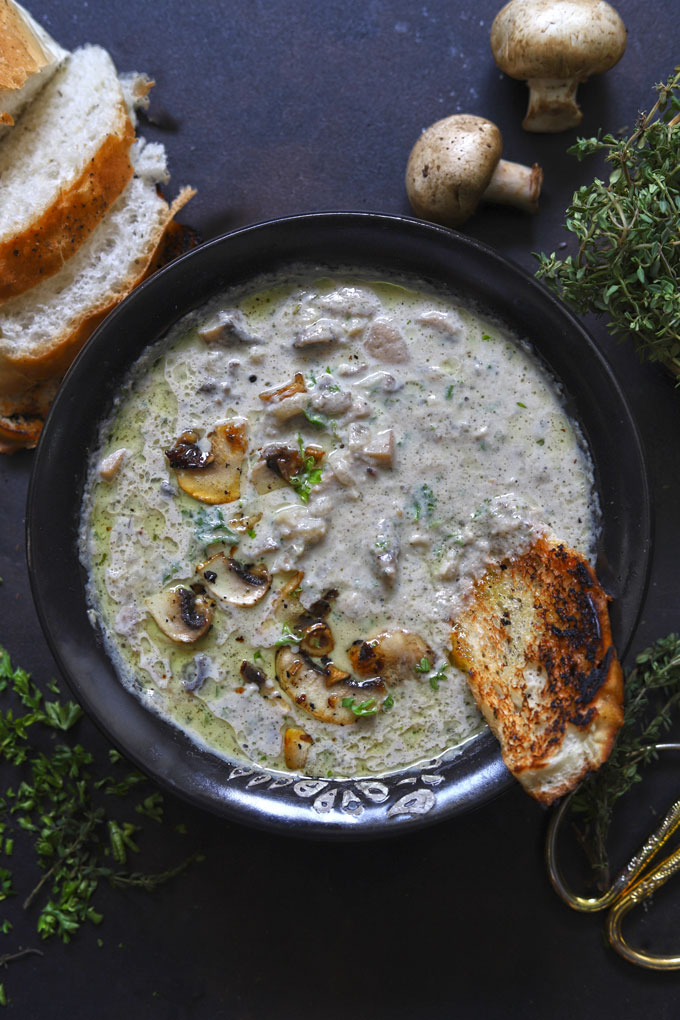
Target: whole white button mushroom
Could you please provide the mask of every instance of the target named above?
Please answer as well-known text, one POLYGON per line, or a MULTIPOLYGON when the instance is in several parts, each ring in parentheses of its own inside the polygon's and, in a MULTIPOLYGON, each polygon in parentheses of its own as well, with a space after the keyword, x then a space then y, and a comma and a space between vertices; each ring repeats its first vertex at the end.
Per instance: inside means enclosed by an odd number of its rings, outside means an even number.
POLYGON ((522 127, 531 132, 559 132, 580 124, 582 114, 575 97, 578 84, 587 80, 591 75, 609 70, 623 55, 626 45, 626 29, 618 13, 604 0, 511 0, 498 13, 492 25, 490 39, 494 59, 503 72, 514 78, 526 81, 530 91, 528 108, 522 127))
POLYGON ((406 169, 406 188, 410 204, 419 217, 450 226, 460 225, 472 215, 481 201, 513 205, 529 212, 536 212, 543 176, 541 168, 536 164, 531 167, 501 159, 502 139, 498 127, 484 117, 459 113, 440 120, 425 130, 412 149, 406 169))

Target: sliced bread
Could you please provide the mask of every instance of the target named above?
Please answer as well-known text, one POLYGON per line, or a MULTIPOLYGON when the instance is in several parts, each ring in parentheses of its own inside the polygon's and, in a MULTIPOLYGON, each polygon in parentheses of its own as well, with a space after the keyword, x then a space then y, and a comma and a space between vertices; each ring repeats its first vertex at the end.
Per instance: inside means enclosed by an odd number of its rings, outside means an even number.
POLYGON ((589 564, 577 552, 539 537, 526 553, 490 567, 476 586, 472 598, 454 623, 452 642, 454 663, 465 671, 475 700, 499 743, 506 766, 534 798, 546 805, 570 791, 589 771, 597 769, 608 757, 623 719, 623 680, 611 633, 606 596, 589 564))
POLYGON ((0 416, 3 420, 0 438, 8 448, 13 434, 18 441, 14 445, 36 445, 21 441, 22 418, 39 416, 45 383, 60 379, 83 344, 102 320, 141 280, 151 266, 155 253, 172 218, 195 192, 185 187, 170 206, 158 192, 158 185, 167 180, 165 149, 159 144, 145 144, 141 138, 132 149, 135 175, 104 220, 59 272, 24 294, 7 301, 0 309, 0 416))
POLYGON ((131 179, 130 148, 134 140, 134 130, 114 65, 106 50, 95 46, 86 46, 70 54, 0 144, 0 303, 14 297, 55 273, 78 250, 131 179))
POLYGON ((67 53, 32 17, 23 7, 12 0, 0 0, 0 137, 13 125, 20 112, 49 80, 67 53))

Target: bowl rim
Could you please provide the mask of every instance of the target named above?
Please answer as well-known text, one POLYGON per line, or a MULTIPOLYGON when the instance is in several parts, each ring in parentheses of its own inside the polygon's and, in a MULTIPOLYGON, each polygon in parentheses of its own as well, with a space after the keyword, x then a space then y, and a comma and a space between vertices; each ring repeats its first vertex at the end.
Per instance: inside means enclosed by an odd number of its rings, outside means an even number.
MULTIPOLYGON (((633 521, 621 510, 626 542, 637 555, 621 597, 628 611, 619 635, 621 658, 631 641, 643 606, 651 568, 652 525, 650 487, 643 446, 631 410, 609 362, 571 311, 519 266, 481 242, 451 230, 410 217, 380 213, 341 211, 299 214, 247 225, 212 238, 159 270, 124 299, 97 328, 68 371, 53 403, 35 457, 27 496, 26 544, 29 579, 38 617, 52 654, 73 693, 108 739, 139 768, 172 793, 219 816, 278 833, 318 838, 376 838, 425 826, 486 803, 514 783, 488 730, 470 739, 452 761, 403 770, 392 777, 316 780, 289 777, 238 763, 229 763, 193 743, 183 733, 149 710, 118 681, 116 690, 111 691, 111 660, 104 687, 90 687, 86 677, 103 663, 101 641, 91 642, 97 653, 81 647, 63 626, 68 609, 83 594, 68 567, 59 533, 68 499, 58 496, 59 473, 67 462, 73 424, 79 424, 78 393, 94 372, 101 383, 102 363, 115 358, 115 340, 141 311, 151 315, 150 326, 139 329, 144 338, 124 360, 123 375, 145 349, 194 307, 175 299, 181 281, 212 259, 237 261, 239 249, 254 244, 257 251, 267 249, 272 267, 319 261, 291 253, 301 234, 326 237, 327 243, 343 235, 372 237, 377 248, 399 241, 450 255, 450 287, 461 254, 481 262, 502 279, 515 281, 516 287, 582 345, 597 379, 604 380, 618 415, 617 424, 626 439, 626 470, 637 484, 633 521), (58 581, 46 574, 59 564, 70 577, 61 599, 58 581), (156 305, 164 328, 153 326, 156 305), (191 781, 202 768, 201 782, 191 781)), ((69 463, 69 491, 78 495, 73 510, 80 514, 82 476, 88 457, 83 453, 80 476, 69 463)), ((329 264, 346 264, 346 259, 330 256, 329 264)), ((233 268, 226 273, 235 284, 239 273, 233 268)), ((542 359, 544 352, 532 336, 530 340, 542 359)), ((96 435, 101 413, 90 424, 96 435)), ((357 254, 364 266, 377 262, 357 254)), ((431 278, 431 267, 425 266, 421 276, 431 278)), ((214 282, 208 293, 217 294, 221 288, 214 282)), ((82 619, 78 618, 77 633, 83 636, 82 619)))

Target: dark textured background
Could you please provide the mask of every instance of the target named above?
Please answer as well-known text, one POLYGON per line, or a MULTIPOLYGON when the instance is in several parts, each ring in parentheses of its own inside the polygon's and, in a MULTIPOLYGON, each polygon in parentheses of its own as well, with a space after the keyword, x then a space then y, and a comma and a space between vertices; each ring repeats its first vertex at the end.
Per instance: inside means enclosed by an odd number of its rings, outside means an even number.
MULTIPOLYGON (((680 976, 640 971, 619 959, 604 943, 601 917, 572 914, 548 885, 542 855, 547 815, 515 788, 477 812, 392 841, 352 845, 301 843, 222 823, 167 797, 168 826, 149 831, 144 852, 148 867, 161 866, 200 845, 207 860, 154 895, 103 889, 98 902, 106 916, 100 929, 83 929, 70 946, 48 943, 44 958, 28 957, 0 974, 12 999, 7 1015, 25 1018, 198 1018, 410 1018, 677 1017, 680 976), (180 838, 172 826, 185 821, 189 835, 180 838)), ((463 229, 533 272, 532 251, 556 249, 567 236, 561 228, 564 209, 576 184, 591 178, 598 164, 580 165, 564 151, 576 135, 534 136, 520 130, 527 90, 498 71, 490 55, 487 35, 499 1, 287 0, 138 4, 131 0, 49 3, 36 1, 29 8, 66 47, 95 42, 107 46, 120 70, 143 70, 156 80, 146 136, 163 140, 169 152, 173 189, 190 182, 199 192, 182 216, 207 239, 224 230, 284 214, 331 208, 409 213, 402 182, 407 156, 422 127, 454 111, 484 114, 501 126, 507 158, 542 164, 546 181, 537 218, 487 207, 463 229)), ((642 431, 651 473, 656 530, 652 580, 632 651, 677 628, 680 395, 659 368, 640 364, 629 345, 616 345, 598 320, 587 320, 592 333, 613 364, 642 431)), ((619 0, 617 6, 629 30, 628 51, 616 69, 580 87, 584 134, 632 126, 637 111, 653 103, 652 84, 669 74, 679 55, 678 0, 619 0)), ((33 611, 24 561, 23 513, 32 454, 22 453, 0 461, 0 641, 23 667, 45 680, 56 673, 33 611)), ((662 807, 678 792, 671 763, 651 774, 618 830, 618 863, 652 824, 651 801, 662 807)), ((630 930, 641 941, 668 952, 680 947, 675 919, 680 893, 672 881, 630 930)), ((16 900, 7 906, 16 928, 1 940, 0 953, 40 942, 16 900)), ((85 744, 105 752, 105 741, 86 720, 78 733, 85 744)), ((29 862, 13 861, 18 883, 29 862)), ((611 434, 612 457, 627 456, 611 434)))

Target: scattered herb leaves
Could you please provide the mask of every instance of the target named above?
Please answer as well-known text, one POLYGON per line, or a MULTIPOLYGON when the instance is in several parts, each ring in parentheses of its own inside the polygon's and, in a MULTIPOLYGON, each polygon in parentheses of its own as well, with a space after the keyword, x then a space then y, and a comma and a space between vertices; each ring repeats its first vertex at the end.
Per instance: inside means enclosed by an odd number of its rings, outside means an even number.
POLYGON ((356 705, 354 697, 347 697, 342 699, 342 707, 350 709, 357 717, 366 716, 372 716, 378 713, 378 705, 375 698, 368 699, 356 705))
POLYGON ((287 645, 299 645, 303 639, 304 635, 292 629, 285 621, 282 626, 282 636, 274 643, 274 647, 281 647, 287 645))
POLYGON ((240 540, 239 536, 229 528, 224 519, 222 510, 218 507, 202 508, 192 515, 196 540, 203 546, 208 546, 216 542, 223 542, 231 544, 238 544, 240 540))
MULTIPOLYGON (((36 930, 43 940, 57 937, 67 944, 86 921, 98 925, 103 919, 94 902, 99 884, 104 878, 114 887, 131 886, 147 890, 156 888, 202 857, 197 852, 165 871, 149 874, 125 869, 130 854, 137 854, 145 817, 157 824, 163 821, 163 795, 157 790, 135 802, 130 796, 149 779, 132 769, 119 753, 111 749, 104 776, 101 763, 69 734, 83 713, 74 701, 47 700, 26 671, 13 668, 7 651, 0 647, 0 759, 3 763, 3 786, 0 792, 0 852, 8 859, 16 852, 24 860, 34 858, 37 882, 21 901, 24 911, 36 911, 36 930), (49 741, 50 731, 58 736, 59 743, 49 741), (47 740, 48 752, 39 749, 47 740), (126 816, 131 810, 136 820, 126 816)), ((0 901, 17 894, 10 869, 0 866, 0 901)), ((42 955, 38 949, 23 949, 0 957, 3 965, 29 952, 42 955)), ((0 931, 7 936, 13 929, 10 919, 0 919, 0 931)))
POLYGON ((312 486, 320 484, 322 477, 322 469, 318 466, 314 457, 306 455, 304 440, 302 436, 298 433, 298 446, 303 464, 303 468, 299 474, 294 475, 289 479, 289 483, 295 490, 300 498, 304 502, 308 502, 312 486))

